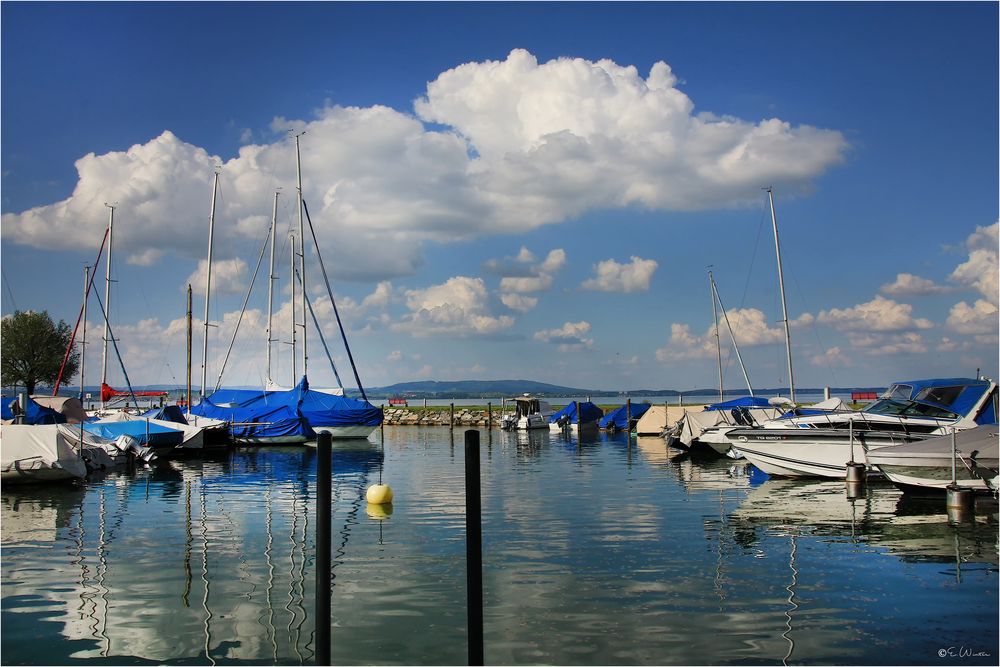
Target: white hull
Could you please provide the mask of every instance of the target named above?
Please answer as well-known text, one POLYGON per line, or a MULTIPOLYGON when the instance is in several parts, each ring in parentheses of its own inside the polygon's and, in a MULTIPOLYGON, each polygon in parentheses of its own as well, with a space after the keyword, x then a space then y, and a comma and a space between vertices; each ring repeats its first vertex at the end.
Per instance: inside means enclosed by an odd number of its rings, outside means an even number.
POLYGON ((302 444, 307 442, 311 439, 304 435, 293 435, 287 436, 243 437, 233 437, 233 441, 239 444, 262 445, 287 445, 302 444))
POLYGON ((869 473, 878 474, 868 463, 863 442, 873 446, 892 446, 911 442, 914 438, 886 433, 855 433, 852 446, 849 432, 839 429, 733 429, 728 435, 733 447, 757 467, 771 475, 790 477, 825 477, 842 479, 846 477, 847 463, 852 461, 869 465, 869 473))
POLYGON ((333 439, 367 439, 378 426, 355 425, 345 426, 319 426, 313 425, 312 428, 317 434, 322 433, 330 433, 333 439))

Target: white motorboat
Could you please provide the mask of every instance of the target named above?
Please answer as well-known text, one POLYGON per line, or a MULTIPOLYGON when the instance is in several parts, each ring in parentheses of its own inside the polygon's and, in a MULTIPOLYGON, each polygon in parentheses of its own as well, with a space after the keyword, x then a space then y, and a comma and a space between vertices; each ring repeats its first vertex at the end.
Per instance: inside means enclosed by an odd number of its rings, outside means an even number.
POLYGON ((960 486, 982 492, 996 492, 998 488, 997 476, 1000 475, 998 428, 996 424, 980 426, 950 435, 944 435, 893 447, 868 447, 866 453, 868 463, 876 467, 893 483, 905 491, 944 491, 951 483, 954 472, 956 483, 960 486), (952 448, 954 443, 955 450, 954 459, 952 448))
MULTIPOLYGON (((759 428, 737 428, 726 434, 732 446, 763 471, 777 476, 845 478, 847 462, 867 463, 864 449, 900 445, 957 430, 967 430, 981 424, 997 423, 997 384, 987 379, 948 378, 894 383, 880 399, 864 410, 807 415, 767 422, 759 428)), ((869 466, 869 472, 877 474, 878 470, 869 466)))
POLYGON ((514 412, 510 414, 505 414, 501 417, 500 426, 506 430, 519 430, 548 429, 550 417, 554 414, 549 402, 525 394, 519 397, 506 400, 514 405, 514 412))

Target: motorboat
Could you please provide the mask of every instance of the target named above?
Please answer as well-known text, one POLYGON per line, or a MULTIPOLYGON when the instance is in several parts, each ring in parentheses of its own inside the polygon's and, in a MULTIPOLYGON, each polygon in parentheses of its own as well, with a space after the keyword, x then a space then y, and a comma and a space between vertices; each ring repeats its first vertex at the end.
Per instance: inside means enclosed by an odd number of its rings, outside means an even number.
POLYGON ((599 422, 603 416, 603 410, 590 401, 574 401, 550 416, 548 424, 549 430, 554 432, 575 431, 590 429, 596 430, 599 422))
POLYGON ((997 492, 1000 472, 998 429, 996 424, 979 426, 967 430, 891 447, 880 447, 866 446, 867 462, 881 471, 887 478, 904 491, 943 491, 952 483, 953 473, 957 485, 980 492, 997 492))
POLYGON ((549 420, 554 412, 548 402, 524 393, 522 396, 506 400, 514 405, 514 412, 501 416, 500 425, 504 430, 518 430, 549 429, 549 420))
MULTIPOLYGON (((860 411, 835 412, 813 415, 809 414, 768 421, 759 427, 731 429, 726 435, 732 446, 763 471, 776 476, 845 478, 848 462, 867 463, 865 449, 901 445, 958 430, 967 430, 981 424, 995 424, 997 420, 997 384, 990 379, 946 378, 893 383, 878 401, 860 411)), ((879 472, 869 465, 869 474, 879 472)))

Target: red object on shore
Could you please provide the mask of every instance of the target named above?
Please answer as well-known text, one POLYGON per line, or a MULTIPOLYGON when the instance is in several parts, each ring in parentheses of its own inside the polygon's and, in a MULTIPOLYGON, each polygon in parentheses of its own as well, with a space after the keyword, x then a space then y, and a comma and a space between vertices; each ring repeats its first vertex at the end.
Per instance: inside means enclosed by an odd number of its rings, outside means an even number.
POLYGON ((851 395, 852 402, 867 401, 875 401, 878 397, 878 392, 852 392, 851 395))
POLYGON ((101 391, 101 402, 107 402, 111 397, 122 396, 151 397, 165 397, 169 393, 165 391, 141 391, 133 392, 117 390, 102 382, 101 391))

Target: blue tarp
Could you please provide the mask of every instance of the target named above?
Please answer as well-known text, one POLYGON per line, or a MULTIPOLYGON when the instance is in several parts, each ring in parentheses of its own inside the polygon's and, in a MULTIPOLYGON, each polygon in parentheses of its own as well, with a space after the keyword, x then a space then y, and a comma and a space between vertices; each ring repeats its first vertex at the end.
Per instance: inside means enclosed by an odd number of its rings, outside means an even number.
POLYGON ((218 406, 208 397, 190 410, 192 414, 221 420, 230 424, 229 430, 232 437, 241 439, 254 438, 268 438, 277 440, 286 438, 302 436, 309 440, 316 437, 308 422, 299 410, 297 402, 290 405, 267 401, 262 397, 242 406, 218 406))
POLYGON ((83 424, 83 429, 90 433, 112 440, 116 439, 122 435, 128 435, 138 440, 141 444, 155 448, 171 447, 182 444, 184 432, 157 424, 148 422, 144 419, 136 420, 105 422, 91 422, 83 424))
POLYGON ((744 407, 749 408, 762 408, 771 407, 767 399, 759 397, 750 397, 749 396, 735 399, 710 405, 705 407, 703 411, 724 410, 728 410, 734 408, 744 407))
POLYGON ((382 423, 383 415, 381 409, 366 401, 309 390, 307 378, 303 377, 299 384, 291 390, 270 392, 256 392, 245 390, 222 390, 205 399, 190 411, 194 414, 239 423, 255 422, 255 425, 229 429, 234 437, 280 437, 294 435, 304 435, 310 439, 316 437, 312 427, 337 426, 377 426, 382 423))
POLYGON ((11 402, 18 400, 16 396, 0 396, 0 419, 7 420, 14 420, 14 415, 10 407, 11 402))
POLYGON ((165 405, 158 408, 154 408, 146 412, 141 416, 163 421, 167 421, 187 425, 188 423, 181 408, 176 405, 165 405))
MULTIPOLYGON (((605 429, 613 427, 623 431, 628 427, 627 423, 628 415, 628 403, 608 413, 599 423, 600 428, 605 429)), ((649 403, 633 403, 631 406, 631 416, 634 421, 642 417, 651 406, 649 403)))
POLYGON ((580 420, 577 415, 577 410, 576 406, 579 405, 582 415, 584 424, 598 421, 603 415, 603 411, 591 402, 578 402, 574 401, 566 406, 561 410, 550 416, 549 423, 555 423, 564 417, 569 417, 569 423, 575 424, 579 424, 580 420))
MULTIPOLYGON (((66 417, 60 413, 50 408, 42 406, 28 396, 27 401, 27 405, 24 423, 28 425, 53 424, 67 423, 66 417)), ((11 404, 18 401, 18 396, 2 396, 0 399, 0 418, 7 420, 12 420, 16 417, 11 409, 11 404)))
POLYGON ((965 416, 979 400, 990 385, 990 381, 967 378, 938 378, 912 381, 895 382, 889 391, 896 394, 900 386, 911 388, 909 399, 944 408, 961 416, 965 416))
POLYGON ((301 395, 300 410, 312 426, 377 426, 382 423, 383 414, 381 409, 365 401, 343 396, 337 396, 309 390, 307 380, 304 378, 296 388, 287 392, 275 392, 271 398, 276 398, 281 394, 291 394, 298 391, 301 395))

